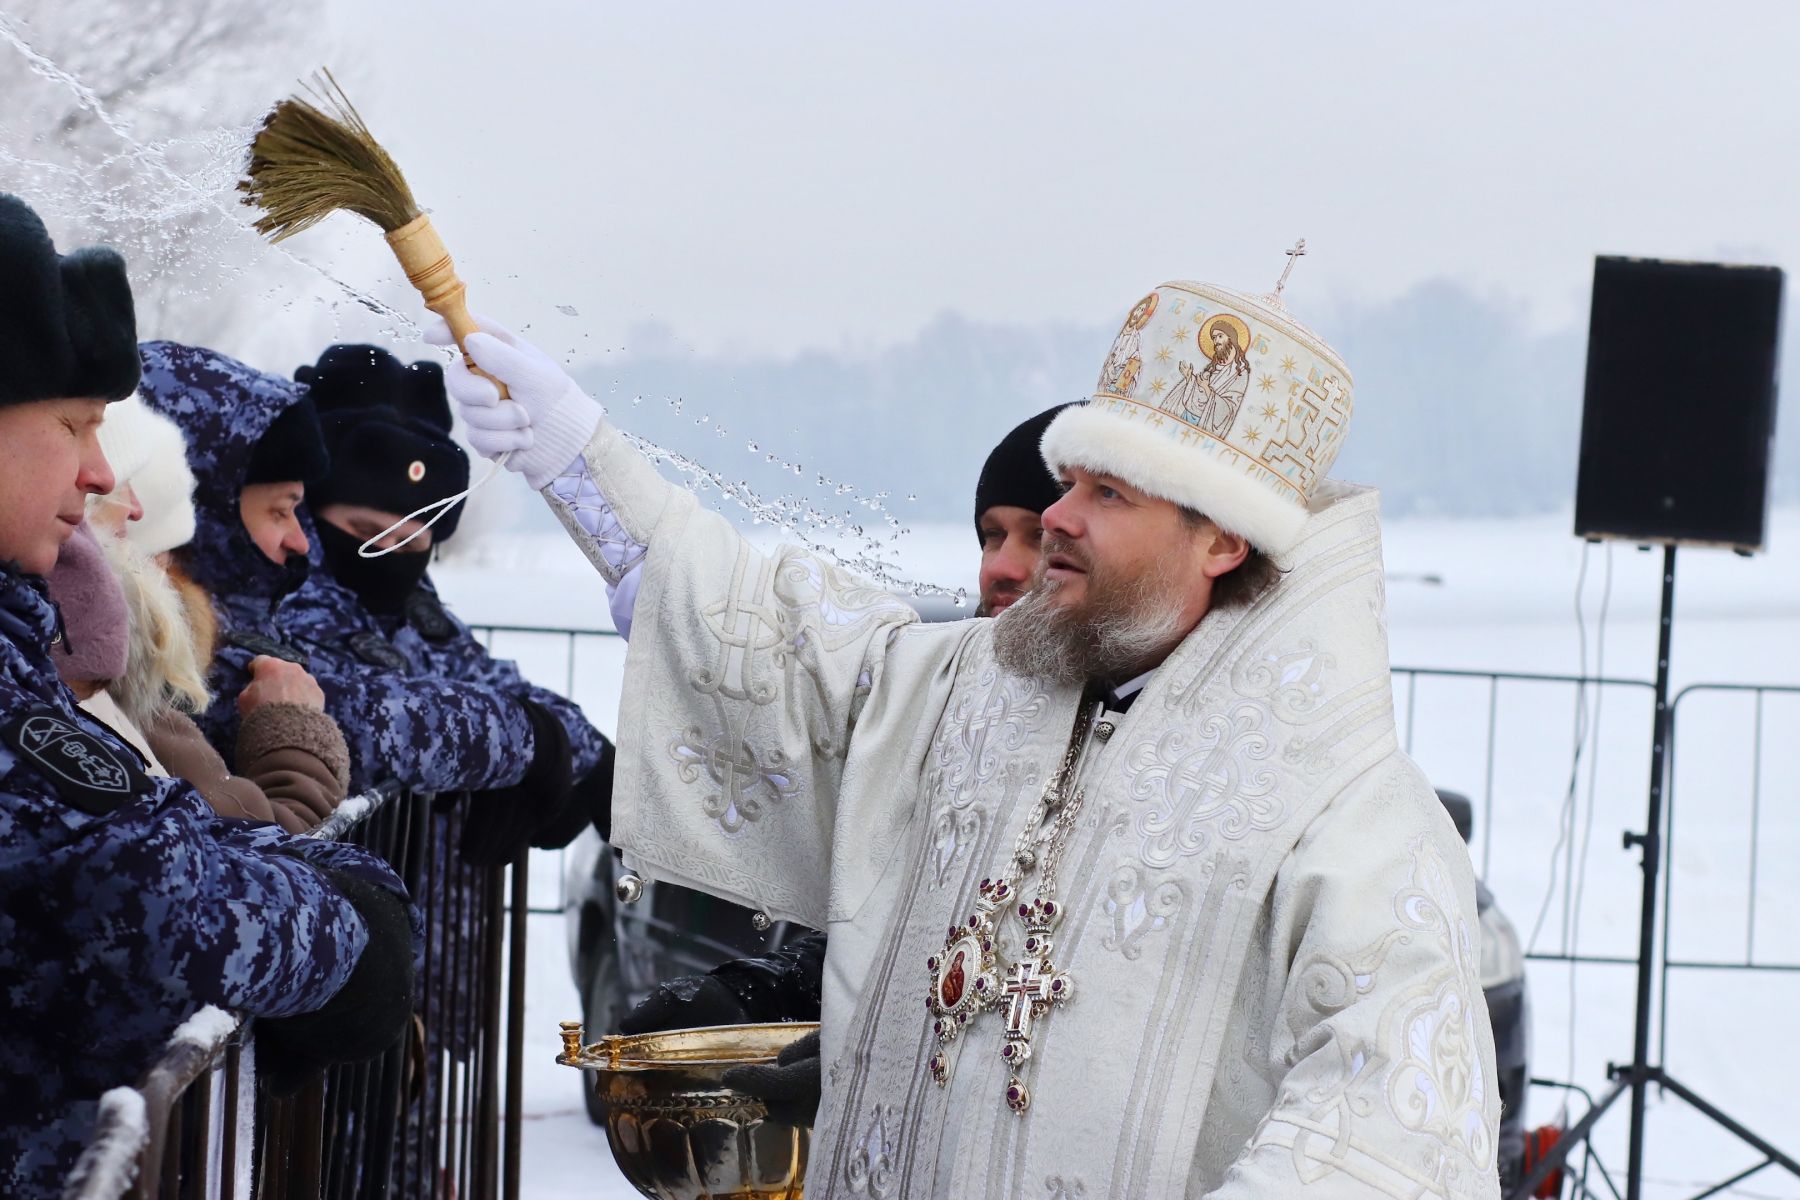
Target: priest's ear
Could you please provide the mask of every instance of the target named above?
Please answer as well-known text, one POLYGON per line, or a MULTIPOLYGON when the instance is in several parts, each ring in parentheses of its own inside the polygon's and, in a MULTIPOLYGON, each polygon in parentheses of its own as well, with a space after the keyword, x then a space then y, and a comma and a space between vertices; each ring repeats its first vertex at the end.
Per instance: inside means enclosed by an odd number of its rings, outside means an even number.
POLYGON ((1251 553, 1250 543, 1241 535, 1223 531, 1214 526, 1207 542, 1202 570, 1210 578, 1216 579, 1236 570, 1242 566, 1251 553))
POLYGON ((1233 571, 1242 565, 1251 554, 1252 547, 1246 538, 1238 534, 1226 532, 1210 519, 1185 507, 1181 510, 1183 519, 1193 539, 1195 548, 1201 552, 1201 571, 1208 579, 1216 579, 1233 571))

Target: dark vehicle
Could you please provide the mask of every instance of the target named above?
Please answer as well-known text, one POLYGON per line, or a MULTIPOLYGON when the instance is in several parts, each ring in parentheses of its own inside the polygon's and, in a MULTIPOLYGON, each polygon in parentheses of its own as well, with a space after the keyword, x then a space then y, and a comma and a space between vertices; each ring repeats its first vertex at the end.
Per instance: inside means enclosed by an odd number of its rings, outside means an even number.
MULTIPOLYGON (((565 862, 564 904, 572 975, 581 999, 583 1023, 591 1039, 617 1030, 620 1017, 660 983, 680 976, 703 973, 729 959, 774 951, 808 931, 780 920, 759 931, 753 910, 676 885, 643 881, 641 895, 631 902, 620 901, 616 888, 627 873, 616 855, 590 828, 569 846, 565 862)), ((588 1115, 598 1125, 605 1121, 590 1081, 599 1078, 591 1072, 580 1072, 588 1115)))

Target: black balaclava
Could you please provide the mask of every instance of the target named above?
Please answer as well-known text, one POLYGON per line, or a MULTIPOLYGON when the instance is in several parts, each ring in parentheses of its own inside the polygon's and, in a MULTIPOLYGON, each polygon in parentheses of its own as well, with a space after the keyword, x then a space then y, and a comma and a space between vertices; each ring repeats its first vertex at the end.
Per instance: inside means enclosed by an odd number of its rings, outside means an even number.
POLYGON ((370 612, 381 615, 398 614, 423 579, 432 556, 426 551, 400 550, 377 557, 362 557, 358 550, 367 539, 344 531, 328 520, 317 519, 317 533, 326 564, 337 581, 354 593, 370 612))
POLYGON ((281 600, 297 591, 306 583, 312 568, 312 562, 308 555, 291 551, 280 565, 280 575, 275 592, 271 600, 271 608, 281 600))

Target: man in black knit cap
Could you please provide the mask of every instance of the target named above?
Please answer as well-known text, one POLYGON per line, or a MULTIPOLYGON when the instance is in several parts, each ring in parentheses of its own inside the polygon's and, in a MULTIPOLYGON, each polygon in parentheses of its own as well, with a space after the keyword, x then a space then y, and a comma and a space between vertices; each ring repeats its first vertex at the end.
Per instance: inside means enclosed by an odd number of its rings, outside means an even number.
POLYGON ((1059 405, 1029 418, 1007 434, 987 458, 977 483, 974 511, 975 525, 982 553, 979 583, 979 616, 995 616, 1022 596, 1038 561, 1042 513, 1061 496, 1061 487, 1045 466, 1038 447, 1049 424, 1068 405, 1059 405))
MULTIPOLYGON (((814 931, 773 954, 729 960, 706 974, 682 977, 662 984, 621 1020, 621 1030, 627 1034, 710 1025, 818 1020, 820 1009, 820 976, 825 956, 826 934, 814 931)), ((986 459, 976 487, 974 519, 981 550, 978 616, 996 616, 1023 595, 1038 561, 1042 512, 1061 496, 1061 486, 1045 465, 1038 446, 1047 427, 1067 405, 1059 405, 1027 419, 1006 435, 986 459)), ((810 1125, 820 1098, 819 1040, 815 1033, 786 1048, 775 1065, 738 1068, 726 1077, 732 1085, 761 1097, 776 1118, 810 1125)))

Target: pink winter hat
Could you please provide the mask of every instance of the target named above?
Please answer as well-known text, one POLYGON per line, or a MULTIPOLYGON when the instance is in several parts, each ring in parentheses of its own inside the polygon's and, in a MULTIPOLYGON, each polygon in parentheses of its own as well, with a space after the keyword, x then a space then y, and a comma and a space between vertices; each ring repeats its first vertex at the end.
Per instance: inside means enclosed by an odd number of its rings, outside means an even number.
POLYGON ((129 634, 127 603, 122 586, 88 524, 83 522, 63 545, 57 562, 47 579, 51 599, 60 609, 64 637, 50 649, 60 677, 66 682, 113 681, 125 675, 129 634))

